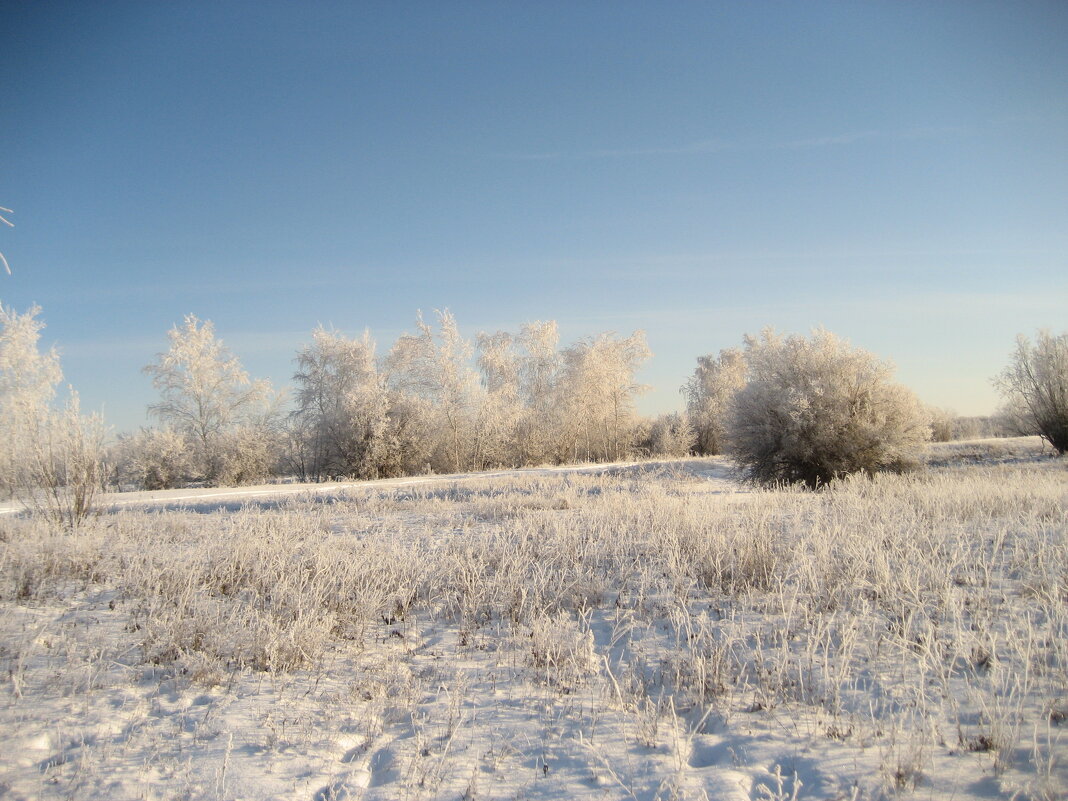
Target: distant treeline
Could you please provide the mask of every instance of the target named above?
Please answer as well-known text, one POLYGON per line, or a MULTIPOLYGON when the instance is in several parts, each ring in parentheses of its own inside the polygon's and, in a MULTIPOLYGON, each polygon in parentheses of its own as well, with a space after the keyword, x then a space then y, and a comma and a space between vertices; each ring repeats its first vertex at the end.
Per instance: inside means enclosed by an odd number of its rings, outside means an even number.
MULTIPOLYGON (((1036 427, 1021 411, 996 417, 959 417, 944 409, 920 406, 906 389, 887 381, 892 368, 822 330, 809 339, 765 333, 745 339, 745 346, 699 357, 692 376, 682 388, 686 409, 650 419, 636 414, 635 400, 645 389, 635 375, 651 355, 642 330, 624 337, 607 331, 561 347, 556 322, 531 322, 516 332, 479 333, 473 340, 463 337, 451 312, 436 312, 433 326, 418 315, 413 333, 405 333, 380 355, 369 331, 356 338, 319 327, 296 355, 292 387, 278 391, 266 381, 250 379, 237 358, 216 338, 212 323, 190 315, 168 333, 169 347, 144 368, 160 396, 148 409, 158 423, 105 446, 103 420, 79 413, 76 393, 61 407, 55 401, 61 375, 57 352, 39 353, 39 309, 20 314, 0 306, 0 414, 8 447, 0 458, 0 490, 36 503, 84 482, 127 488, 159 489, 187 485, 231 485, 286 478, 310 481, 377 478, 574 462, 601 462, 644 457, 718 454, 727 450, 757 478, 761 460, 781 460, 785 448, 797 447, 820 457, 802 468, 777 463, 767 478, 818 483, 830 476, 905 462, 904 452, 918 441, 1028 434, 1036 427), (853 465, 850 448, 865 453, 872 463, 853 465)), ((66 518, 74 519, 92 502, 90 490, 69 503, 66 518)))

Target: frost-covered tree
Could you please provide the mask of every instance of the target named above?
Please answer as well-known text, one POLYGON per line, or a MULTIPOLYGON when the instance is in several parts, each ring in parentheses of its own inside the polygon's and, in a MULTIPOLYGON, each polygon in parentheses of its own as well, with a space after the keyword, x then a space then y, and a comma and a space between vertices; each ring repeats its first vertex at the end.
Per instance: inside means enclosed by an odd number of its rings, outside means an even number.
POLYGON ((724 452, 727 414, 734 396, 746 383, 746 364, 743 352, 736 348, 722 349, 716 358, 710 354, 698 357, 698 365, 693 375, 681 389, 687 403, 687 417, 696 434, 695 451, 701 455, 715 455, 724 452))
POLYGON ((168 333, 170 347, 144 368, 161 397, 160 401, 149 406, 149 412, 164 424, 177 430, 190 441, 195 471, 210 484, 217 485, 237 480, 248 481, 265 477, 262 442, 271 437, 278 401, 267 380, 251 381, 235 356, 215 336, 212 323, 187 314, 181 327, 175 326, 168 333))
POLYGON ((536 321, 523 325, 516 342, 520 350, 519 363, 520 402, 523 408, 518 422, 516 446, 518 464, 538 464, 566 459, 568 455, 563 444, 562 427, 564 411, 559 401, 562 365, 562 357, 558 349, 559 341, 558 327, 556 321, 536 321))
POLYGON ((813 488, 850 473, 906 469, 915 459, 919 448, 929 435, 929 424, 922 406, 910 390, 891 381, 893 368, 865 351, 854 348, 825 330, 816 330, 810 338, 798 336, 781 337, 768 328, 758 337, 746 337, 747 385, 735 395, 728 420, 728 451, 749 479, 762 483, 801 482, 813 488))
POLYGON ((39 307, 21 315, 0 305, 0 443, 0 489, 5 494, 16 497, 29 509, 64 527, 73 528, 91 512, 94 497, 102 482, 104 426, 98 415, 81 415, 77 393, 70 389, 69 398, 60 408, 53 405, 57 386, 62 377, 58 356, 53 348, 42 354, 37 346, 43 324, 37 319, 39 307))
POLYGON ((435 427, 436 415, 430 402, 424 398, 406 394, 392 389, 389 395, 389 430, 380 468, 380 475, 384 477, 422 474, 433 468, 432 462, 440 432, 435 427))
POLYGON ((1 474, 10 483, 12 464, 20 448, 37 430, 56 394, 56 388, 62 377, 58 355, 54 348, 42 354, 37 346, 44 323, 37 319, 41 308, 35 306, 23 315, 0 304, 0 420, 8 447, 0 449, 1 474))
POLYGON ((417 320, 417 334, 403 334, 393 346, 388 359, 390 388, 404 396, 424 403, 407 403, 411 410, 419 409, 432 416, 432 430, 438 433, 433 451, 432 463, 435 469, 457 472, 477 467, 476 429, 481 390, 477 375, 471 366, 472 346, 460 334, 454 316, 447 310, 437 312, 439 324, 437 337, 419 313, 417 320))
POLYGON ((1068 332, 1055 336, 1047 330, 1037 332, 1034 343, 1023 335, 1019 336, 1010 363, 994 381, 1006 401, 1004 415, 1014 427, 1022 433, 1041 435, 1060 455, 1068 451, 1068 332))
POLYGON ((307 455, 306 474, 317 479, 328 477, 354 477, 367 479, 379 477, 388 444, 389 426, 389 400, 384 375, 379 373, 375 356, 375 344, 367 331, 361 339, 352 339, 320 327, 313 334, 313 342, 301 350, 297 358, 298 369, 294 376, 297 385, 295 419, 305 438, 303 450, 307 455))
POLYGON ((620 340, 611 332, 580 340, 563 352, 563 369, 558 390, 559 401, 566 410, 573 458, 588 460, 618 460, 628 455, 631 449, 636 421, 634 402, 636 396, 647 388, 635 382, 636 371, 651 355, 646 343, 644 332, 636 331, 629 337, 620 340))
POLYGON ((523 414, 521 395, 521 360, 516 348, 515 338, 507 332, 500 331, 493 334, 480 333, 477 338, 478 364, 482 377, 484 390, 476 424, 477 461, 483 466, 516 466, 521 463, 519 450, 520 424, 523 414))

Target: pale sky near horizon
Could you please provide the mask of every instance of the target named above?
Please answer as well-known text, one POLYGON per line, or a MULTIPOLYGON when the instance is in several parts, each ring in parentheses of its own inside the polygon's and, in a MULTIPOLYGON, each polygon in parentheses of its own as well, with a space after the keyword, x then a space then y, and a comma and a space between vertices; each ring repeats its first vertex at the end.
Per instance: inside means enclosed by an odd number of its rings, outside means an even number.
POLYGON ((897 377, 926 401, 967 414, 989 414, 998 404, 990 379, 1007 361, 1016 334, 1068 326, 1068 2, 787 2, 41 3, 4 1, 0 6, 5 71, 0 84, 0 205, 14 210, 0 240, 13 275, 0 274, 0 302, 20 310, 40 304, 47 343, 59 345, 66 379, 120 431, 142 425, 154 392, 140 368, 166 347, 166 331, 188 312, 209 320, 252 375, 287 384, 296 351, 319 323, 354 334, 370 328, 382 354, 422 309, 450 308, 466 333, 518 328, 526 320, 558 319, 564 343, 603 331, 645 330, 654 356, 640 378, 654 388, 639 404, 646 414, 681 408, 680 388, 700 355, 736 345, 765 326, 800 334, 820 325, 898 365, 897 377))

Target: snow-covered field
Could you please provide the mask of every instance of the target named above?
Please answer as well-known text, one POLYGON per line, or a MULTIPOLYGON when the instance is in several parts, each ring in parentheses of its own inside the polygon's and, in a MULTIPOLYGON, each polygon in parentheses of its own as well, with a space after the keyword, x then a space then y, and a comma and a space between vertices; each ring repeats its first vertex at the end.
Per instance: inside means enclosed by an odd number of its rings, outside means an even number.
POLYGON ((1034 441, 933 445, 928 469, 918 474, 842 482, 823 492, 756 491, 731 482, 725 461, 710 459, 581 470, 548 470, 325 487, 279 487, 107 499, 107 511, 73 534, 57 534, 11 513, 0 518, 0 798, 422 799, 862 799, 895 796, 936 799, 1068 797, 1068 478, 1064 461, 1038 457, 1034 441))

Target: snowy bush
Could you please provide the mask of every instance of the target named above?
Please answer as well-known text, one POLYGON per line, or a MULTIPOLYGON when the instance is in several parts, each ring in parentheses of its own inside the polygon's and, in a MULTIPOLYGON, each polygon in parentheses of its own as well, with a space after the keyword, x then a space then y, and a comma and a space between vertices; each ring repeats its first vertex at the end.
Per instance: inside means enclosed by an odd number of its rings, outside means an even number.
POLYGON ((100 415, 81 415, 77 393, 72 393, 63 409, 46 409, 19 449, 14 471, 14 494, 25 507, 59 527, 73 529, 92 513, 95 496, 103 484, 104 425, 100 415))
POLYGON ((935 442, 948 442, 955 438, 957 414, 950 409, 932 406, 928 406, 926 410, 930 421, 931 433, 931 440, 935 442))
POLYGON ((272 440, 269 430, 256 425, 245 425, 226 432, 220 439, 218 462, 217 483, 222 486, 233 486, 262 483, 269 477, 275 459, 272 453, 272 440))
POLYGON ((0 487, 6 495, 15 497, 27 508, 58 526, 74 528, 91 512, 94 497, 102 482, 104 426, 98 415, 81 415, 77 393, 71 390, 67 402, 57 409, 53 404, 61 373, 58 356, 54 349, 44 354, 38 351, 38 341, 43 324, 36 319, 39 309, 35 307, 23 315, 0 306, 0 443, 0 487))
POLYGON ((123 437, 116 448, 114 457, 118 480, 121 485, 132 485, 145 490, 172 489, 187 481, 192 471, 191 453, 187 441, 181 434, 170 428, 146 428, 133 435, 123 437))
POLYGON ((697 436, 687 417, 676 413, 658 416, 650 422, 643 444, 651 457, 680 457, 688 455, 694 448, 697 436))
POLYGON ((798 336, 783 337, 768 329, 758 337, 746 337, 746 356, 749 372, 749 384, 735 395, 728 421, 728 450, 748 479, 764 484, 801 482, 813 488, 850 473, 905 469, 915 462, 918 447, 929 437, 929 424, 923 409, 911 391, 891 381, 892 366, 820 329, 809 338, 798 336))

